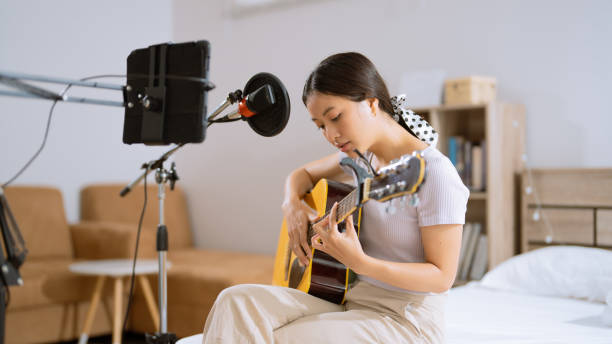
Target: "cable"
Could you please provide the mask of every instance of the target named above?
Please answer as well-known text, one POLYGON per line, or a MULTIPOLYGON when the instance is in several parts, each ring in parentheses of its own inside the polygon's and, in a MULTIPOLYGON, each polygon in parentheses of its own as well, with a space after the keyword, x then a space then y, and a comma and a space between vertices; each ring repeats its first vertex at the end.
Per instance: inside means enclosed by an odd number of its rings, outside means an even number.
MULTIPOLYGON (((22 168, 11 178, 5 183, 1 185, 1 188, 5 188, 20 176, 31 164, 38 156, 41 152, 46 144, 49 132, 53 112, 58 100, 55 100, 51 106, 48 117, 42 144, 36 152, 22 168)), ((107 78, 126 77, 123 75, 118 75, 107 74, 103 75, 98 75, 86 77, 79 80, 80 81, 85 81, 93 79, 103 78, 107 78)), ((69 83, 60 94, 63 97, 73 85, 69 83)))
POLYGON ((6 299, 5 302, 5 311, 8 307, 10 303, 10 299, 11 295, 10 293, 10 289, 8 285, 4 285, 2 286, 5 290, 6 299))
POLYGON ((139 240, 142 227, 142 224, 147 204, 147 176, 149 172, 150 165, 147 163, 145 172, 144 183, 144 201, 143 206, 139 220, 136 238, 136 242, 134 256, 133 261, 131 278, 130 285, 130 290, 128 298, 128 302, 126 311, 122 327, 122 337, 124 332, 126 332, 127 321, 130 310, 133 297, 134 284, 135 280, 135 268, 137 260, 139 244, 139 240))
POLYGON ((372 175, 376 177, 379 175, 376 171, 371 164, 359 150, 355 149, 354 152, 364 161, 366 165, 369 169, 372 175))

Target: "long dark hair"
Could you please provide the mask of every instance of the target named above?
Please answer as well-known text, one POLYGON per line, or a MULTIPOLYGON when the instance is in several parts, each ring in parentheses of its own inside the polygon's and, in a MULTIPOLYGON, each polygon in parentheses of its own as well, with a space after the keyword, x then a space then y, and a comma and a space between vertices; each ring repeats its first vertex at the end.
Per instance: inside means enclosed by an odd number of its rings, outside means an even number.
MULTIPOLYGON (((346 52, 332 55, 324 59, 309 76, 304 86, 302 99, 305 106, 309 96, 315 91, 325 94, 344 97, 350 100, 358 102, 362 101, 368 98, 374 98, 378 99, 380 108, 392 117, 394 115, 394 111, 386 84, 374 65, 368 58, 361 54, 356 52, 346 52)), ((406 125, 402 119, 398 123, 414 136, 417 137, 406 125)))

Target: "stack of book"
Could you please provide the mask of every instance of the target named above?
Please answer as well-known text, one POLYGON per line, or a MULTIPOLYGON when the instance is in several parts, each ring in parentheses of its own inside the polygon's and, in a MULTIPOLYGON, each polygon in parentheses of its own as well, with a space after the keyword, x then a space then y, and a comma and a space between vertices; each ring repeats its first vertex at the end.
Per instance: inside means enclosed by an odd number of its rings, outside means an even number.
POLYGON ((487 270, 488 260, 488 249, 487 236, 482 229, 481 223, 473 222, 475 223, 466 223, 463 228, 463 233, 461 245, 459 263, 457 275, 457 279, 462 281, 473 280, 479 280, 483 277, 487 270))
POLYGON ((464 184, 472 191, 484 191, 486 188, 486 163, 485 159, 486 153, 486 142, 483 140, 477 143, 472 142, 461 136, 452 136, 448 138, 448 156, 450 160, 456 168, 464 184))

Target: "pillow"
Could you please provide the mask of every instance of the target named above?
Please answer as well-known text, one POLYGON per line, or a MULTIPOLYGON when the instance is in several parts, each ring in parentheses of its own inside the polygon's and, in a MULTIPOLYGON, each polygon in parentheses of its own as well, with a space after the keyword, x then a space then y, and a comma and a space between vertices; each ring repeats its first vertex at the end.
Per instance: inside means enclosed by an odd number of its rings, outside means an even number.
POLYGON ((575 246, 549 246, 515 256, 505 261, 490 271, 482 278, 480 285, 491 288, 540 295, 578 298, 605 303, 607 294, 612 291, 612 251, 603 249, 575 246))

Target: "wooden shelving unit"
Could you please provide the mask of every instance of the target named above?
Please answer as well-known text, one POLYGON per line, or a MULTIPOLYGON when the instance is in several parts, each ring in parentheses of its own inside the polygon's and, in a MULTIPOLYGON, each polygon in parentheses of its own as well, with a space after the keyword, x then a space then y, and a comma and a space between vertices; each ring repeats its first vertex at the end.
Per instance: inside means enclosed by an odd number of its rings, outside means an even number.
MULTIPOLYGON (((425 107, 412 109, 418 114, 424 117, 439 133, 438 149, 448 156, 448 138, 452 136, 461 136, 472 142, 486 141, 485 157, 486 173, 486 189, 482 191, 471 191, 466 214, 466 222, 480 222, 488 238, 488 270, 519 252, 518 248, 519 202, 519 177, 524 165, 522 157, 524 153, 525 139, 525 110, 524 105, 493 102, 487 104, 425 107)), ((457 285, 467 281, 457 281, 457 285)))

